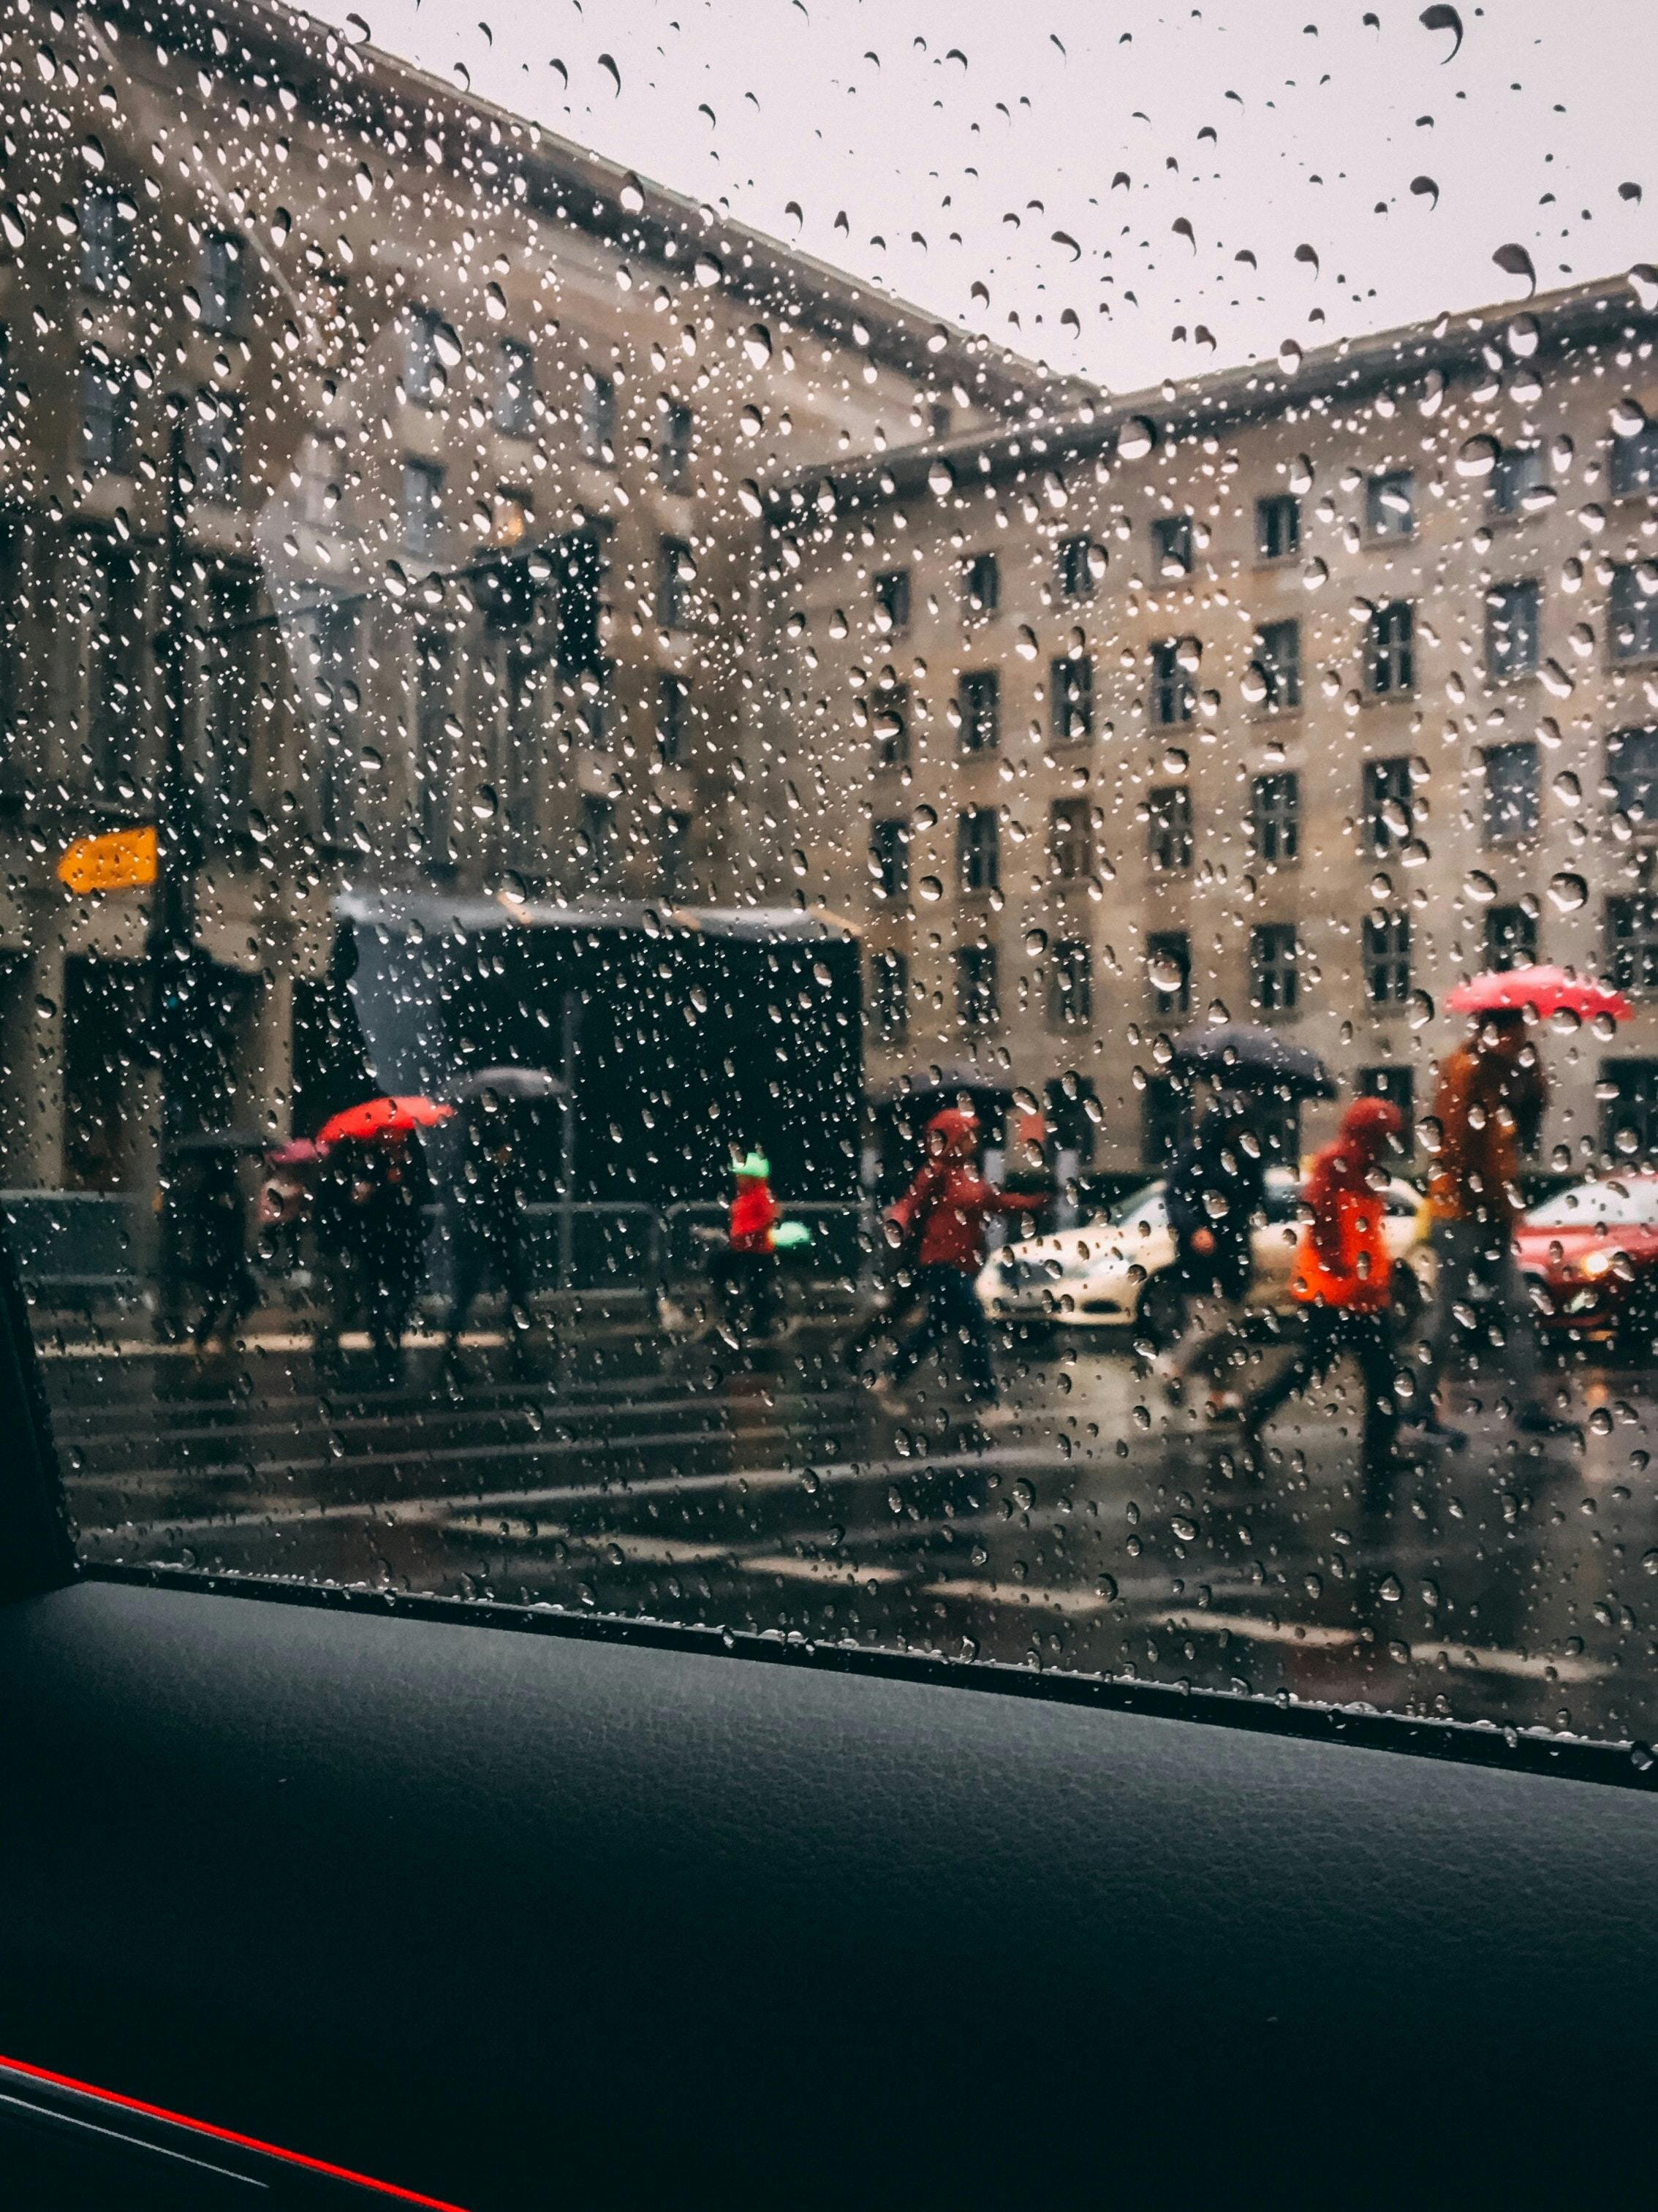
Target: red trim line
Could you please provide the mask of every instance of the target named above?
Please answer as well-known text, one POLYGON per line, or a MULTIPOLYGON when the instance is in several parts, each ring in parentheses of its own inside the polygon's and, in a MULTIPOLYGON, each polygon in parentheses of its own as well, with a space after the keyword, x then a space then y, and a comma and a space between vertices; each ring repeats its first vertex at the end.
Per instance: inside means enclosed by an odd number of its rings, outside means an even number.
POLYGON ((428 2212, 463 2212, 463 2208, 355 2172, 168 2109, 9 2057, 0 2057, 0 2069, 85 2095, 100 2102, 179 2126, 195 2134, 274 2158, 290 2165, 350 2183, 404 2203, 428 2208, 428 2212))

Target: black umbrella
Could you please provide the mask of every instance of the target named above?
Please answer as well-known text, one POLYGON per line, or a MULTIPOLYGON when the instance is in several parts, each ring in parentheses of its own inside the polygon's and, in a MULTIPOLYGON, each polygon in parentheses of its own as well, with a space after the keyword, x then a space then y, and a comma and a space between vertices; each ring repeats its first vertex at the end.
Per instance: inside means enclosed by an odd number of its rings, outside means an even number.
POLYGON ((504 1100, 543 1101, 565 1097, 568 1087, 562 1079, 544 1070, 508 1065, 474 1071, 459 1081, 451 1094, 456 1101, 469 1101, 490 1093, 504 1100))
POLYGON ((1187 1030, 1174 1041, 1174 1065, 1177 1072, 1207 1080, 1223 1088, 1278 1091, 1300 1097, 1333 1097, 1335 1083, 1321 1058, 1308 1048, 1291 1044, 1271 1029, 1251 1024, 1230 1024, 1187 1030))
POLYGON ((921 1068, 874 1089, 870 1095, 881 1103, 902 1104, 910 1099, 937 1103, 952 1103, 960 1093, 967 1092, 977 1099, 1011 1102, 1013 1088, 1011 1079, 969 1065, 921 1068))

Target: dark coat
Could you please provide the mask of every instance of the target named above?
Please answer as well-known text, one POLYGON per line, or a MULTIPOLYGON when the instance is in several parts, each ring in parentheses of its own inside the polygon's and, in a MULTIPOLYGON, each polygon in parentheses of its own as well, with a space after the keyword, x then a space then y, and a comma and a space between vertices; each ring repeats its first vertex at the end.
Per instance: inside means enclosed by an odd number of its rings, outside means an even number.
POLYGON ((1254 1278, 1253 1232, 1265 1200, 1265 1163, 1259 1144, 1253 1139, 1247 1114, 1212 1106, 1174 1161, 1167 1184, 1168 1214, 1176 1249, 1175 1273, 1192 1292, 1242 1296, 1254 1278), (1192 1240, 1199 1228, 1208 1228, 1214 1239, 1214 1250, 1205 1254, 1195 1249, 1192 1240))

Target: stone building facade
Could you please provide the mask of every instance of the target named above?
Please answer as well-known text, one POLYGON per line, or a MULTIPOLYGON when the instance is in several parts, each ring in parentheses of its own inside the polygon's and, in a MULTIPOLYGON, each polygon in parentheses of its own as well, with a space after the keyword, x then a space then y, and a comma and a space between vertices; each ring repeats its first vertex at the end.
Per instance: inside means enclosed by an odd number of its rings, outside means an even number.
MULTIPOLYGON (((1468 973, 1532 957, 1616 977, 1637 1009, 1615 1035, 1558 1034, 1543 1041, 1554 1085, 1546 1155, 1559 1168, 1612 1145, 1647 1153, 1658 1145, 1658 290, 1642 270, 1514 311, 1492 311, 950 443, 942 451, 793 472, 768 488, 768 540, 754 613, 763 708, 751 774, 782 827, 783 882, 859 924, 868 941, 871 1079, 966 1060, 1070 1111, 1100 1169, 1126 1171, 1158 1159, 1168 1136, 1167 1038, 1209 1016, 1271 1021, 1321 1053, 1343 1081, 1428 1110, 1434 1063, 1461 1030, 1445 994, 1468 973)), ((1302 1135, 1318 1138, 1333 1109, 1317 1108, 1302 1135)))

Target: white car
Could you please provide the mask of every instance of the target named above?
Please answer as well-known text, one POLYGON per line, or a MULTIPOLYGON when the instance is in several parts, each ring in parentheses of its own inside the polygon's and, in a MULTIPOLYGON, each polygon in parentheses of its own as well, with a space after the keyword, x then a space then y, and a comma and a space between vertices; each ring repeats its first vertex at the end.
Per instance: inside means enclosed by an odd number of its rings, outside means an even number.
MULTIPOLYGON (((1177 1334, 1182 1293, 1165 1275, 1175 1260, 1175 1243, 1168 1222, 1165 1182, 1151 1182, 1085 1226, 1008 1245, 993 1254, 977 1278, 977 1293, 988 1316, 999 1322, 1099 1330, 1135 1326, 1159 1344, 1177 1334)), ((1254 1233, 1255 1273, 1250 1304, 1285 1310, 1292 1307, 1289 1279, 1300 1232, 1299 1179, 1286 1169, 1273 1169, 1266 1173, 1263 1224, 1254 1233)), ((1424 1199, 1408 1181, 1393 1177, 1387 1190, 1385 1233, 1395 1265, 1395 1304, 1412 1318, 1433 1288, 1424 1199)))

